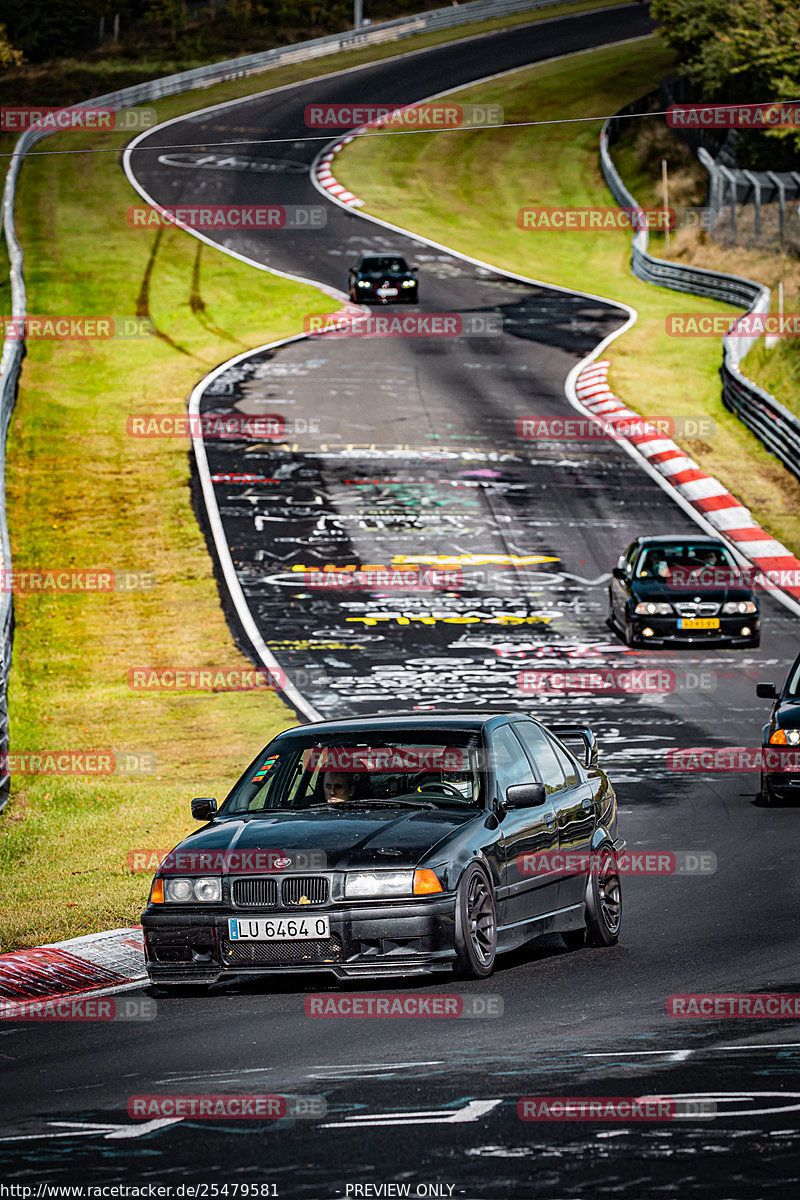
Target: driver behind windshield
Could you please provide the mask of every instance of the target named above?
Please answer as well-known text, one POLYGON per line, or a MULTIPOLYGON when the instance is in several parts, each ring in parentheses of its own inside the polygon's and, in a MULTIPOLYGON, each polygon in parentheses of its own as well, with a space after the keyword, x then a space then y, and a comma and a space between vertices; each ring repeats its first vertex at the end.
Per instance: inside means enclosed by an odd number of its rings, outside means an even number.
POLYGON ((351 799, 354 791, 354 781, 352 777, 344 772, 332 771, 326 771, 324 778, 324 790, 325 800, 329 803, 335 803, 351 799))

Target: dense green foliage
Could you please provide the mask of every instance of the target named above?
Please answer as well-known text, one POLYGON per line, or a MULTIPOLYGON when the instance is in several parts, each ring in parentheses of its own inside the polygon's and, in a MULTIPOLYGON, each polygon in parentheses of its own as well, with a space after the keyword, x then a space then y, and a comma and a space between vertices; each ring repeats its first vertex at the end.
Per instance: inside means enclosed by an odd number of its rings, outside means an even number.
MULTIPOLYGON (((258 51, 276 45, 346 30, 353 25, 353 0, 82 0, 76 4, 55 5, 49 0, 4 0, 3 15, 10 43, 31 63, 110 49, 116 18, 120 19, 118 53, 156 51, 163 47, 182 54, 211 55, 217 47, 220 57, 258 51)), ((375 22, 438 6, 436 0, 364 0, 364 16, 375 22)))
MULTIPOLYGON (((729 103, 743 102, 800 101, 800 7, 795 0, 654 0, 650 11, 661 24, 664 40, 676 53, 682 72, 687 76, 696 99, 729 103)), ((785 128, 761 132, 740 132, 737 142, 737 155, 741 165, 766 169, 796 169, 800 158, 800 129, 785 128)))

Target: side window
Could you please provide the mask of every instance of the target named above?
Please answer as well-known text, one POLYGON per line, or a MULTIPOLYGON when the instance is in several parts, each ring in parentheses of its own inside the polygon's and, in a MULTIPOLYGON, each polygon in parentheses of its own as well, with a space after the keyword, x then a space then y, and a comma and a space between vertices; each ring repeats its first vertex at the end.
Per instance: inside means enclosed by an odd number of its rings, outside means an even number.
POLYGON ((639 543, 633 543, 629 549, 625 557, 625 568, 629 575, 633 570, 633 566, 639 547, 639 543))
POLYGON ((260 811, 269 806, 270 796, 280 791, 275 782, 281 775, 279 755, 275 754, 263 760, 250 782, 254 784, 262 784, 247 804, 247 811, 260 811))
POLYGON ((514 728, 533 760, 544 784, 547 795, 565 787, 565 776, 556 754, 554 746, 543 730, 533 722, 523 721, 515 723, 514 728))
POLYGON ((567 785, 570 786, 576 785, 579 781, 580 777, 577 765, 575 761, 566 749, 553 739, 549 739, 553 747, 557 758, 565 776, 567 785))
POLYGON ((492 737, 492 763, 497 782, 500 799, 504 799, 507 788, 514 785, 535 782, 529 761, 511 727, 506 725, 495 731, 492 737))

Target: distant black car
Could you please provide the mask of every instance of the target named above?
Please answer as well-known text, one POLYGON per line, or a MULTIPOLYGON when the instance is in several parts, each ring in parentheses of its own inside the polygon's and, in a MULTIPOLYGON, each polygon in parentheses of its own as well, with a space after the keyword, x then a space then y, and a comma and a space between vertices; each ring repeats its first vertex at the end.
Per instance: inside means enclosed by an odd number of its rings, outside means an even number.
POLYGON ((751 573, 739 566, 724 541, 703 535, 691 537, 682 536, 638 537, 620 558, 613 570, 609 591, 609 622, 619 630, 629 646, 685 643, 722 644, 741 647, 758 647, 760 639, 759 606, 753 591, 751 573))
POLYGON ((418 302, 418 285, 415 268, 410 268, 401 255, 377 255, 365 254, 360 257, 349 273, 349 295, 354 302, 413 303, 418 302))
POLYGON ((800 654, 789 671, 780 693, 773 683, 761 683, 756 686, 757 696, 775 700, 768 724, 764 726, 762 733, 762 752, 765 756, 765 768, 761 774, 761 801, 769 806, 777 801, 800 798, 800 770, 791 770, 791 762, 781 761, 787 755, 796 760, 800 760, 800 654))
POLYGON ((219 809, 213 798, 192 801, 193 816, 208 823, 182 841, 159 867, 142 920, 149 978, 160 985, 208 984, 233 975, 328 971, 338 977, 405 976, 451 968, 481 978, 491 974, 496 957, 544 933, 560 932, 569 946, 617 943, 621 918, 616 796, 607 776, 596 765, 597 749, 591 730, 583 726, 561 726, 561 739, 524 714, 453 713, 427 717, 406 714, 318 723, 290 729, 277 736, 251 764, 219 809), (563 739, 581 742, 583 763, 567 748, 563 739))

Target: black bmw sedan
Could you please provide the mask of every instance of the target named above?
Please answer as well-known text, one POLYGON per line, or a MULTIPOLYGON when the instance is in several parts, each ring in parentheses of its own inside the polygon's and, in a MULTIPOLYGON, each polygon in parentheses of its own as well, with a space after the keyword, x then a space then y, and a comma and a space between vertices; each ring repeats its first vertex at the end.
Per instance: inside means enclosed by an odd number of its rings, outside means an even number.
POLYGON ((571 949, 588 941, 609 946, 619 939, 621 908, 615 791, 597 763, 597 747, 590 729, 581 725, 546 728, 525 714, 452 713, 428 717, 404 714, 310 724, 282 732, 256 757, 219 808, 213 798, 192 801, 192 812, 205 825, 182 841, 159 865, 143 920, 148 975, 157 985, 208 984, 233 975, 328 971, 339 977, 404 976, 445 969, 478 978, 491 974, 497 956, 546 933, 560 933, 571 949))
POLYGON ((730 550, 721 539, 699 535, 695 537, 650 536, 637 538, 620 558, 613 570, 609 590, 609 623, 619 631, 629 646, 701 643, 756 648, 760 641, 760 621, 759 606, 752 587, 752 573, 737 564, 730 550))
POLYGON ((769 722, 762 729, 762 752, 763 760, 760 795, 762 803, 771 805, 778 801, 800 799, 800 653, 789 671, 780 693, 774 683, 757 683, 756 692, 759 697, 774 700, 769 722))
POLYGON ((350 297, 354 302, 403 303, 416 303, 418 299, 418 283, 415 268, 410 267, 401 255, 378 255, 366 254, 361 256, 349 272, 348 288, 350 297))

